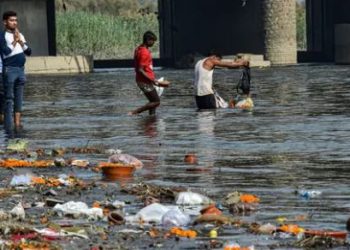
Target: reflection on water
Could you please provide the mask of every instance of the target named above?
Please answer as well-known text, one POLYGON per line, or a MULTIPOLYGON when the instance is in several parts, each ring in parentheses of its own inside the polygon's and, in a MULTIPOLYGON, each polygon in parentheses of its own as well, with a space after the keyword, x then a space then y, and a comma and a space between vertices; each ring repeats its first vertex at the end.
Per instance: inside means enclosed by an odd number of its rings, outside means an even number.
MULTIPOLYGON (((247 219, 273 223, 277 216, 293 217, 297 214, 313 214, 312 220, 299 223, 302 227, 344 230, 350 208, 349 169, 350 155, 350 72, 349 67, 337 66, 299 66, 279 68, 252 70, 253 92, 256 108, 252 114, 233 110, 218 110, 214 112, 196 112, 192 95, 193 70, 165 70, 160 73, 173 82, 172 87, 166 90, 156 117, 142 116, 128 117, 127 112, 145 103, 145 99, 136 88, 132 71, 55 77, 31 76, 26 87, 22 136, 28 139, 33 147, 43 147, 50 148, 62 146, 68 147, 101 144, 111 148, 119 148, 142 159, 146 165, 136 178, 144 178, 150 182, 170 186, 183 186, 202 190, 219 201, 226 193, 236 190, 255 193, 262 198, 261 210, 247 219), (213 171, 197 173, 187 172, 182 158, 189 152, 197 153, 200 167, 209 167, 213 171), (324 192, 322 196, 309 201, 304 200, 294 194, 294 190, 301 188, 314 189, 324 192)), ((238 80, 239 71, 219 70, 215 72, 216 89, 227 99, 234 95, 234 79, 238 80)), ((235 237, 242 245, 253 243, 258 246, 272 243, 271 239, 256 236, 242 237, 243 231, 234 231, 235 237)), ((1 144, 5 145, 5 133, 1 131, 1 144)))

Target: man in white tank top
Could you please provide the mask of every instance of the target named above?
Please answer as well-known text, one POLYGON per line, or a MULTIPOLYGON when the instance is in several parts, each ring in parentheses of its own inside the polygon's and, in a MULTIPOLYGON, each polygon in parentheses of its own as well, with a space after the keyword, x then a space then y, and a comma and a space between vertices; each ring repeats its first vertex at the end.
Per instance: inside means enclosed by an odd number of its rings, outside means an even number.
POLYGON ((210 52, 208 57, 201 60, 196 63, 195 68, 195 77, 194 86, 195 96, 196 102, 198 109, 217 109, 215 94, 214 96, 214 91, 212 87, 213 83, 213 73, 215 67, 234 68, 238 68, 244 66, 249 66, 249 62, 244 60, 240 60, 233 62, 223 62, 221 55, 215 52, 210 52))

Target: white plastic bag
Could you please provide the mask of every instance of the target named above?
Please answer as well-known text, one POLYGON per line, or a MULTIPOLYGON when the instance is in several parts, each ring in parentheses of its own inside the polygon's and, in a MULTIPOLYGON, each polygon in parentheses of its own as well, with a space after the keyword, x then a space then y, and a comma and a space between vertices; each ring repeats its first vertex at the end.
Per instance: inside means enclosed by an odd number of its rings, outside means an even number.
POLYGON ((210 204, 214 202, 209 198, 203 195, 197 193, 189 192, 180 192, 176 200, 176 204, 179 205, 199 205, 210 204))
POLYGON ((11 215, 17 218, 21 219, 25 219, 25 213, 24 208, 21 202, 17 204, 10 212, 11 215))
MULTIPOLYGON (((161 96, 164 90, 164 87, 158 86, 154 86, 154 88, 155 88, 157 92, 159 97, 161 96)), ((164 81, 164 77, 162 77, 157 80, 161 82, 164 81)))
POLYGON ((175 208, 170 210, 164 214, 161 220, 163 226, 170 227, 175 226, 179 227, 180 226, 187 226, 191 221, 189 215, 185 214, 178 208, 175 208))
POLYGON ((86 216, 90 219, 98 219, 103 218, 103 210, 100 208, 88 208, 87 203, 70 201, 64 204, 56 204, 53 210, 64 215, 83 216, 81 215, 86 216))
POLYGON ((221 98, 217 92, 214 92, 214 94, 216 102, 216 107, 219 108, 228 108, 229 105, 228 104, 222 97, 221 98))
POLYGON ((13 176, 13 177, 10 183, 11 186, 27 186, 31 184, 33 175, 29 174, 25 174, 27 175, 19 175, 13 176))
POLYGON ((170 209, 158 203, 154 203, 150 205, 146 207, 145 207, 139 211, 136 215, 134 219, 135 219, 139 221, 141 220, 145 222, 154 222, 160 225, 163 215, 169 211, 170 209))

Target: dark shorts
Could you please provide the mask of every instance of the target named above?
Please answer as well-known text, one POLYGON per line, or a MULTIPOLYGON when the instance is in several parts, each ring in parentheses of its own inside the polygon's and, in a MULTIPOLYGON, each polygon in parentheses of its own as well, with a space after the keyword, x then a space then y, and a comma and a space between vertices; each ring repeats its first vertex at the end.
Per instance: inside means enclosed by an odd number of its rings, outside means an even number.
POLYGON ((160 97, 159 97, 157 92, 153 85, 154 84, 137 83, 137 84, 140 89, 145 95, 150 102, 160 102, 160 97))
POLYGON ((198 109, 216 109, 216 102, 215 95, 213 94, 208 94, 210 95, 200 96, 195 96, 196 102, 198 109))

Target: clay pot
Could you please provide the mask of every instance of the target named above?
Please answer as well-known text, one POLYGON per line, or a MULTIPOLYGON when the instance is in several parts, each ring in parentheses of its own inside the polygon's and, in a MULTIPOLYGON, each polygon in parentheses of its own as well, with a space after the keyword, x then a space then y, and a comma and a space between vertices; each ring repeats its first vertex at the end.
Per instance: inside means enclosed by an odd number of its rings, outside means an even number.
POLYGON ((220 209, 219 211, 218 207, 217 209, 214 204, 212 204, 202 209, 200 212, 202 215, 221 215, 222 213, 220 209))
POLYGON ((108 179, 115 179, 119 177, 129 177, 132 175, 135 170, 135 166, 130 165, 126 165, 116 164, 114 165, 111 164, 107 165, 101 166, 102 171, 104 176, 108 179))
POLYGON ((345 240, 347 236, 347 232, 343 231, 335 231, 317 230, 307 230, 304 232, 305 236, 317 236, 330 237, 339 239, 343 239, 345 240))
POLYGON ((108 221, 116 225, 121 225, 125 223, 125 220, 122 215, 117 212, 114 211, 114 212, 109 213, 108 217, 108 221))
POLYGON ((197 158, 195 154, 187 154, 186 156, 185 154, 184 162, 188 163, 189 164, 197 164, 198 160, 197 162, 197 158))

